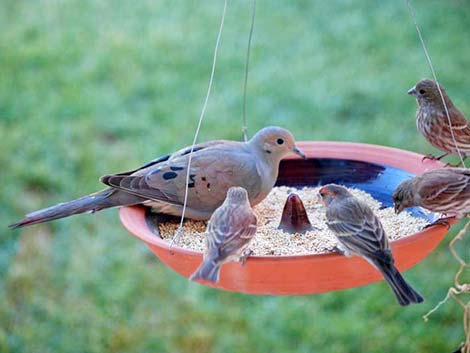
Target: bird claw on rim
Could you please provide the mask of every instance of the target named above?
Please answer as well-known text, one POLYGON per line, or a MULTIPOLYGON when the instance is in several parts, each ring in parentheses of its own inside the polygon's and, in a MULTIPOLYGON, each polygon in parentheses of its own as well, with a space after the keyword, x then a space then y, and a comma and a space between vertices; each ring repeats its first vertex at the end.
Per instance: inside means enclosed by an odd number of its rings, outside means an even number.
POLYGON ((428 159, 432 161, 436 161, 435 160, 439 161, 443 158, 449 154, 447 153, 445 153, 439 156, 435 156, 432 154, 428 154, 424 156, 423 155, 422 162, 423 162, 428 159))
POLYGON ((462 162, 460 162, 456 164, 446 163, 444 166, 444 168, 451 167, 451 168, 462 167, 462 162))
POLYGON ((431 227, 437 225, 442 225, 447 227, 447 229, 448 231, 451 227, 450 223, 448 222, 447 218, 440 218, 435 221, 423 227, 423 230, 431 227))
POLYGON ((249 249, 247 250, 246 250, 240 258, 240 260, 239 260, 242 266, 245 266, 246 262, 248 257, 252 255, 254 252, 253 250, 249 249))
POLYGON ((345 257, 345 251, 344 251, 340 248, 338 246, 334 246, 332 249, 332 252, 335 252, 341 255, 344 255, 345 257))
POLYGON ((430 160, 436 160, 437 158, 437 157, 431 154, 428 154, 422 157, 422 162, 424 162, 424 161, 429 159, 430 160))

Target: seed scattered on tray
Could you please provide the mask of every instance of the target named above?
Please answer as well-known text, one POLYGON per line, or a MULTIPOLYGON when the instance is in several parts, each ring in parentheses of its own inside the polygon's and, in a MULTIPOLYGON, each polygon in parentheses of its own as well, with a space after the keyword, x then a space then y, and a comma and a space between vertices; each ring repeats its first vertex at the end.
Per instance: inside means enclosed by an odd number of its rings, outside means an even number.
MULTIPOLYGON (((264 201, 256 206, 255 210, 258 216, 258 228, 256 236, 250 245, 253 255, 274 256, 280 256, 328 253, 332 251, 337 244, 335 236, 326 226, 325 210, 317 197, 319 187, 306 187, 302 189, 297 189, 290 187, 275 187, 264 201), (286 199, 291 192, 297 193, 302 200, 311 222, 316 229, 309 231, 304 234, 290 234, 278 229, 279 224, 286 199)), ((376 200, 369 194, 361 190, 350 188, 348 190, 355 196, 368 204, 381 221, 390 240, 396 240, 418 232, 428 223, 425 219, 415 217, 406 211, 396 215, 392 207, 383 208, 380 202, 376 200)), ((184 231, 178 245, 183 248, 203 252, 205 248, 205 233, 207 222, 189 220, 184 222, 184 231)), ((159 230, 163 239, 170 240, 178 227, 179 223, 174 221, 159 224, 159 230)))

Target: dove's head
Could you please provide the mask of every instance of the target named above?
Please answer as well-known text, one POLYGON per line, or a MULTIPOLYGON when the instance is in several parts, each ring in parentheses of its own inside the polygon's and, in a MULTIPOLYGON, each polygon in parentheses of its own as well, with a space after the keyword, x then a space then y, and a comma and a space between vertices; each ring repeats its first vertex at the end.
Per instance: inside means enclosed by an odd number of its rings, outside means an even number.
POLYGON ((231 202, 239 204, 244 202, 248 203, 249 202, 248 195, 247 191, 244 188, 240 187, 232 187, 227 191, 227 195, 226 199, 230 202, 231 202))
POLYGON ((441 85, 439 85, 434 81, 430 79, 423 79, 408 91, 408 94, 414 96, 418 102, 419 106, 427 106, 431 105, 439 107, 443 106, 442 105, 442 99, 438 87, 439 87, 445 100, 448 107, 450 108, 451 102, 444 89, 441 85))
POLYGON ((291 153, 294 153, 306 159, 305 154, 296 146, 294 137, 290 131, 279 127, 272 126, 266 127, 258 131, 249 142, 252 145, 256 148, 262 151, 265 156, 279 162, 282 158, 291 153))
POLYGON ((415 187, 414 183, 415 179, 410 179, 404 181, 398 185, 393 194, 393 198, 395 213, 398 214, 408 207, 412 207, 417 205, 416 198, 415 187))

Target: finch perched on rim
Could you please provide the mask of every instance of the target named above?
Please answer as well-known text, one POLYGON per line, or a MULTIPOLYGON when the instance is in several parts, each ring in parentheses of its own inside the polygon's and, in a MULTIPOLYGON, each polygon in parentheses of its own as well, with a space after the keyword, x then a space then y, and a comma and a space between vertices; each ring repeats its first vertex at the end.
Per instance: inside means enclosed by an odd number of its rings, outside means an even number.
POLYGON ((393 199, 395 206, 395 211, 397 214, 409 207, 419 206, 431 211, 447 214, 456 214, 458 218, 462 218, 466 213, 470 212, 470 170, 463 168, 444 168, 426 172, 420 175, 402 182, 395 190, 393 194, 393 199))
POLYGON ((438 85, 435 81, 428 79, 423 79, 407 92, 417 98, 418 108, 416 115, 416 122, 418 131, 421 132, 430 144, 444 152, 441 156, 435 157, 429 154, 427 158, 439 160, 449 154, 454 154, 459 155, 459 150, 464 161, 469 153, 470 155, 470 127, 467 120, 464 115, 453 103, 442 86, 439 85, 447 107, 455 139, 454 143, 449 124, 449 120, 440 94, 438 89, 438 85), (457 142, 458 152, 456 147, 457 142))
POLYGON ((347 256, 357 255, 362 257, 375 267, 383 276, 386 281, 393 291, 400 305, 405 306, 414 303, 420 303, 424 301, 423 297, 410 286, 401 275, 395 266, 394 261, 388 240, 381 223, 370 208, 365 203, 355 198, 346 188, 334 184, 330 184, 323 187, 319 190, 319 195, 326 208, 327 227, 334 232, 339 242, 339 249, 347 256))
POLYGON ((256 233, 257 225, 257 218, 254 212, 251 208, 246 190, 240 187, 232 187, 227 191, 227 196, 223 204, 214 212, 209 221, 207 230, 206 249, 203 262, 193 275, 189 278, 192 280, 203 279, 213 282, 218 282, 220 271, 222 264, 231 261, 244 261, 247 255, 246 250, 256 233))

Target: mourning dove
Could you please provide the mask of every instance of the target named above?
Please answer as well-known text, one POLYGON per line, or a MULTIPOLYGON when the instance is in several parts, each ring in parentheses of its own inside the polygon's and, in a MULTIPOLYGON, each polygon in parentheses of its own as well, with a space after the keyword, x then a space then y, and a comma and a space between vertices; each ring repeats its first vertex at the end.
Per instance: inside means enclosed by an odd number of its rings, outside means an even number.
POLYGON ((380 221, 366 204, 357 199, 345 188, 339 185, 329 184, 319 189, 319 195, 326 208, 327 227, 336 235, 339 242, 339 250, 347 256, 357 255, 365 259, 379 271, 393 291, 400 305, 405 306, 410 304, 423 302, 423 297, 407 283, 394 264, 394 260, 386 234, 380 221))
POLYGON ((240 187, 232 187, 227 191, 227 196, 223 204, 215 210, 211 217, 207 228, 206 249, 203 262, 193 275, 189 278, 192 280, 203 279, 213 282, 218 282, 220 271, 222 264, 232 261, 244 261, 247 255, 246 250, 256 233, 257 222, 257 218, 250 206, 247 191, 240 187))
MULTIPOLYGON (((220 140, 195 145, 192 154, 189 178, 186 217, 199 220, 208 220, 215 209, 221 205, 225 198, 227 190, 232 186, 241 186, 247 190, 249 201, 253 207, 266 197, 276 182, 280 160, 289 153, 295 153, 305 158, 303 152, 296 147, 294 137, 288 130, 278 127, 265 127, 259 131, 247 142, 220 140)), ((171 215, 180 216, 183 208, 188 161, 192 148, 187 147, 172 154, 158 158, 135 170, 102 177, 101 181, 111 187, 99 192, 68 202, 61 203, 51 207, 28 214, 24 219, 9 226, 15 228, 45 222, 85 212, 93 212, 111 207, 141 204, 151 207, 156 212, 171 215)))

